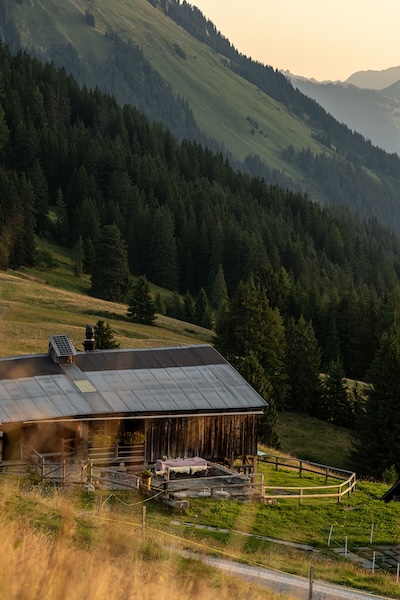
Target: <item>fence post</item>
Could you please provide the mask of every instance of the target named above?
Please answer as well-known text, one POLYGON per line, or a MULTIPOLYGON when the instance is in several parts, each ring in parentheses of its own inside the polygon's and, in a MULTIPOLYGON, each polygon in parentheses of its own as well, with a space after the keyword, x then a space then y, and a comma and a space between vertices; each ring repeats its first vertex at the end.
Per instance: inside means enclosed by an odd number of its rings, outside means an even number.
POLYGON ((278 469, 278 462, 279 458, 277 455, 275 458, 275 466, 277 472, 278 469))
POLYGON ((328 469, 326 466, 325 475, 325 483, 327 486, 328 482, 329 473, 328 475, 328 469))
POLYGON ((346 536, 345 539, 345 558, 347 558, 348 550, 348 536, 346 536))
POLYGON ((93 463, 91 459, 89 462, 88 477, 90 485, 91 484, 93 484, 93 479, 92 481, 93 475, 93 463))
POLYGON ((261 474, 261 498, 264 499, 265 495, 264 477, 264 474, 261 474))
POLYGON ((302 503, 303 489, 300 489, 300 492, 299 505, 303 504, 302 503))
POLYGON ((304 461, 300 460, 299 465, 299 477, 302 478, 302 476, 303 462, 304 461))
POLYGON ((143 505, 142 514, 142 539, 144 542, 145 538, 146 520, 146 507, 147 506, 143 505))
POLYGON ((42 457, 41 470, 41 482, 43 482, 45 474, 45 459, 46 458, 42 457))
POLYGON ((62 485, 65 486, 66 482, 66 462, 67 461, 63 460, 63 478, 62 485))
POLYGON ((375 563, 376 553, 374 550, 373 554, 372 569, 372 574, 376 573, 375 572, 375 563))
POLYGON ((314 579, 313 574, 313 566, 310 567, 309 582, 309 600, 312 600, 313 596, 313 583, 314 579))
POLYGON ((330 531, 328 537, 328 542, 327 544, 329 548, 331 540, 333 529, 333 527, 335 526, 331 525, 330 527, 330 531))
POLYGON ((338 488, 338 503, 342 502, 341 501, 341 484, 338 488))
POLYGON ((398 562, 397 567, 396 581, 397 585, 399 583, 400 567, 400 562, 399 564, 398 562))
POLYGON ((373 522, 371 525, 370 540, 370 542, 368 543, 372 544, 373 540, 374 524, 373 522))

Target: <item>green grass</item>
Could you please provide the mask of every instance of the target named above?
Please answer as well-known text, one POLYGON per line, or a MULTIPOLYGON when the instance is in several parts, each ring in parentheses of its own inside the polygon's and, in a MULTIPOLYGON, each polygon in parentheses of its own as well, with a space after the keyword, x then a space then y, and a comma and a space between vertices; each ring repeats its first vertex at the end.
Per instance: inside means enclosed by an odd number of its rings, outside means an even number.
POLYGON ((328 423, 301 413, 282 412, 278 416, 277 429, 282 451, 310 461, 349 470, 353 470, 351 454, 354 437, 350 430, 328 423))

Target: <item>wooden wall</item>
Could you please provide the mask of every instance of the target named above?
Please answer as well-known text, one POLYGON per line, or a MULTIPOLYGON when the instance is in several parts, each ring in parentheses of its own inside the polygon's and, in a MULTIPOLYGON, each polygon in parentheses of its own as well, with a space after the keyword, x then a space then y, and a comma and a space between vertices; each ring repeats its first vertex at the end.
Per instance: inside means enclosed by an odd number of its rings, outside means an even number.
POLYGON ((257 425, 258 415, 203 416, 199 415, 190 417, 146 419, 146 462, 151 463, 164 456, 171 458, 200 456, 210 460, 232 460, 232 457, 241 457, 245 455, 257 455, 257 425))

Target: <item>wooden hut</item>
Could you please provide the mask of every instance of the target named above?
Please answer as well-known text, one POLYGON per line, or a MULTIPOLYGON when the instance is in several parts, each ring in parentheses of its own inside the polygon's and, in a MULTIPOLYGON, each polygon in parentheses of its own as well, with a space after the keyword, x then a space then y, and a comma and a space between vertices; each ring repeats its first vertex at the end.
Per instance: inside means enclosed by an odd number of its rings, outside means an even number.
POLYGON ((238 457, 255 457, 257 452, 257 421, 268 405, 229 363, 210 345, 149 349, 89 350, 78 353, 66 335, 50 337, 48 354, 0 359, 0 434, 2 438, 1 461, 24 459, 35 453, 68 455, 72 460, 85 460, 96 450, 106 447, 116 461, 129 455, 129 447, 136 451, 138 463, 149 465, 162 457, 175 458, 203 457, 211 461, 232 463, 238 457))

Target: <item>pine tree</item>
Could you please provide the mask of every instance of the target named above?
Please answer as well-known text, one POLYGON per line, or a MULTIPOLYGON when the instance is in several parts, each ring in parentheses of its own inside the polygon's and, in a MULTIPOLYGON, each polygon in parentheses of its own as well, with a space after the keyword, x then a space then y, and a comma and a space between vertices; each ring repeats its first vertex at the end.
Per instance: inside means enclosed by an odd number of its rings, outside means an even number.
POLYGON ((184 295, 183 302, 183 314, 185 321, 189 322, 190 323, 195 323, 195 302, 192 296, 189 292, 188 290, 187 290, 184 295))
POLYGON ((384 470, 394 465, 395 469, 400 473, 400 414, 399 409, 400 387, 400 347, 397 329, 393 328, 388 332, 382 335, 378 351, 368 373, 368 381, 370 385, 367 390, 367 398, 365 414, 360 421, 358 429, 359 433, 356 456, 359 467, 360 473, 380 477, 384 470))
POLYGON ((133 321, 146 325, 154 325, 156 318, 156 312, 154 302, 151 295, 149 283, 144 275, 138 278, 135 284, 132 288, 129 298, 128 314, 133 321))
POLYGON ((311 414, 315 414, 319 407, 321 400, 320 365, 321 361, 321 352, 317 342, 311 322, 308 322, 301 316, 297 323, 293 317, 289 318, 285 331, 287 344, 286 361, 286 367, 288 375, 288 381, 290 388, 287 403, 288 408, 297 411, 303 411, 311 414))
POLYGON ((91 294, 102 299, 111 301, 122 302, 126 300, 126 296, 129 289, 130 281, 130 276, 127 259, 127 254, 125 244, 116 225, 107 225, 102 228, 96 251, 96 256, 91 279, 92 285, 91 290, 91 294))
POLYGON ((345 375, 343 367, 340 361, 333 361, 328 367, 322 385, 322 395, 321 410, 313 412, 318 416, 328 421, 341 426, 352 427, 354 423, 355 413, 352 394, 348 391, 345 379, 345 375))
POLYGON ((75 245, 73 251, 73 269, 74 275, 78 278, 82 276, 83 271, 84 259, 84 246, 82 236, 79 236, 78 240, 75 245))
POLYGON ((269 404, 265 410, 259 421, 258 434, 259 439, 262 443, 275 448, 279 448, 279 440, 276 429, 277 413, 276 407, 272 392, 272 387, 266 376, 265 372, 258 360, 254 352, 250 351, 241 362, 239 366, 239 370, 241 374, 247 381, 260 395, 269 404))
POLYGON ((95 339, 96 349, 116 349, 120 347, 120 344, 116 341, 114 337, 114 333, 108 321, 106 324, 103 320, 98 320, 94 328, 94 335, 95 339))
POLYGON ((228 295, 226 283, 224 274, 222 264, 220 264, 212 287, 211 294, 211 302, 213 307, 217 309, 219 308, 221 304, 228 301, 228 295))
POLYGON ((174 235, 174 223, 171 211, 168 206, 162 206, 156 210, 154 217, 153 224, 151 242, 151 262, 150 269, 152 281, 162 287, 172 290, 176 290, 178 285, 178 274, 177 251, 176 241, 174 235))

